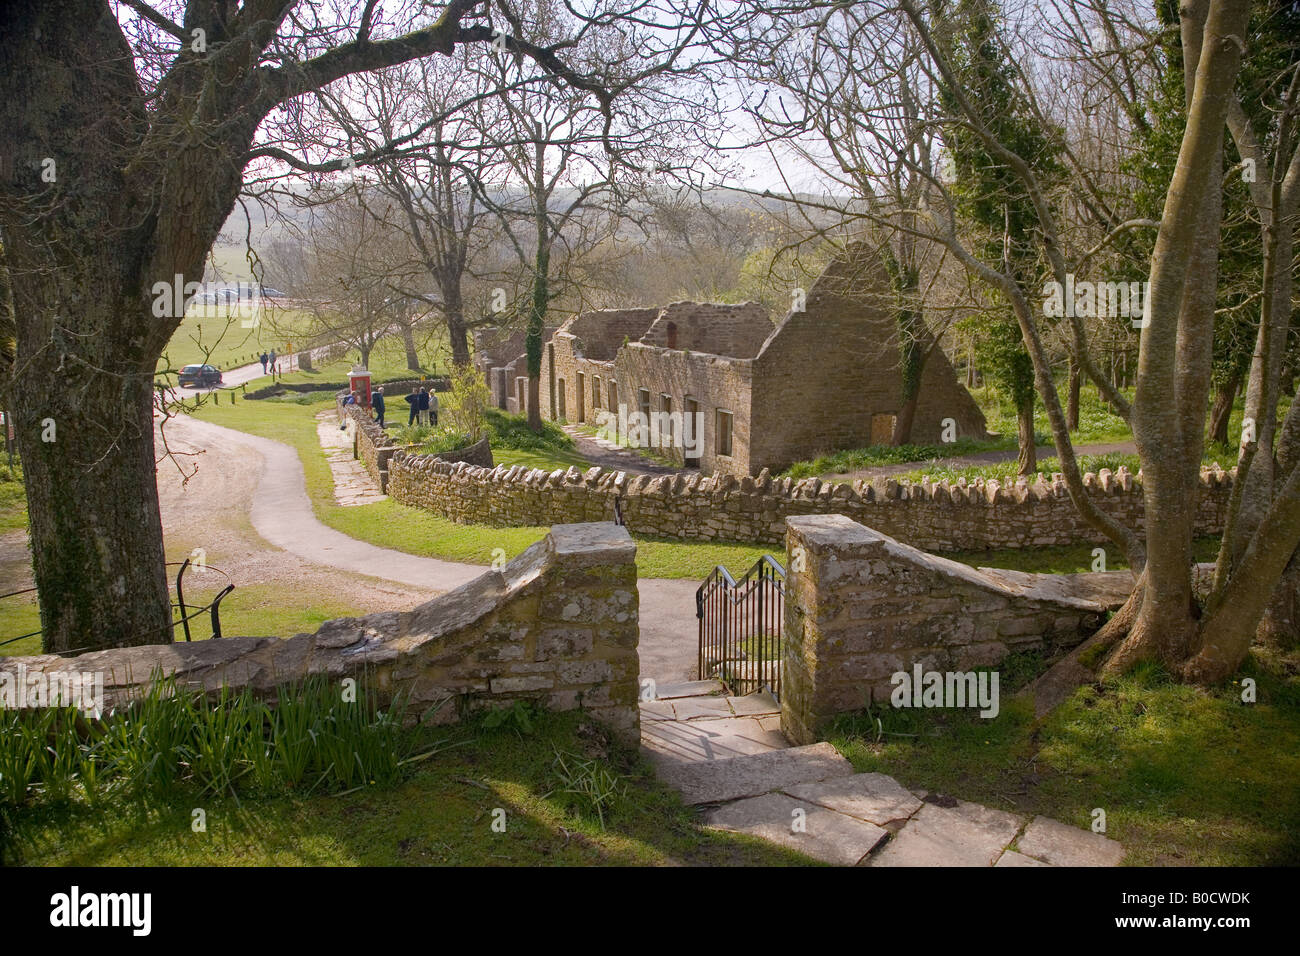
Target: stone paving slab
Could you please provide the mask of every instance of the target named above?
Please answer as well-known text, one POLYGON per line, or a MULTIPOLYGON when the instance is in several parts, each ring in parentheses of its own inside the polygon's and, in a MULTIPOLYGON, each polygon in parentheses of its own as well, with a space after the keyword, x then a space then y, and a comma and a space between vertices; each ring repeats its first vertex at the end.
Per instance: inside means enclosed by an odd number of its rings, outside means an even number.
POLYGON ((818 782, 804 783, 784 788, 784 792, 799 800, 813 803, 879 826, 907 820, 923 806, 922 802, 891 777, 880 773, 862 773, 818 782))
POLYGON ((727 699, 734 713, 739 716, 756 716, 779 715, 780 711, 780 706, 770 694, 761 691, 742 697, 728 697, 727 699))
POLYGON ((756 836, 831 864, 845 866, 854 866, 887 836, 887 831, 873 824, 779 793, 772 793, 730 803, 708 814, 705 821, 707 826, 756 836))
POLYGON ((639 709, 642 721, 664 721, 671 722, 676 720, 676 715, 672 704, 667 701, 654 700, 640 702, 639 709))
POLYGON ((642 723, 641 745, 654 754, 678 761, 714 760, 787 748, 790 744, 781 733, 763 729, 756 718, 734 717, 716 720, 678 721, 653 721, 642 723))
POLYGON ((318 440, 326 453, 334 483, 334 496, 337 503, 347 507, 363 505, 386 499, 361 462, 353 458, 352 449, 353 441, 351 428, 340 429, 333 409, 316 415, 318 440))
POLYGON ((1118 866, 1124 856, 1123 846, 1116 841, 1091 831, 1072 826, 1040 815, 1033 819, 1017 843, 1019 853, 1056 866, 1118 866))
POLYGON ((733 713, 727 699, 722 697, 689 697, 674 700, 670 702, 679 721, 688 721, 700 719, 714 719, 728 717, 732 717, 733 713))
POLYGON ((994 867, 1047 867, 1051 865, 1012 850, 1007 850, 999 858, 994 867))
POLYGON ((656 700, 663 700, 687 697, 717 695, 722 694, 725 689, 721 682, 713 680, 675 682, 656 684, 656 700))
POLYGON ((684 802, 692 805, 719 803, 762 794, 804 782, 851 775, 853 771, 852 765, 829 742, 714 761, 659 765, 661 780, 681 792, 684 802))
POLYGON ((958 801, 956 807, 942 807, 928 802, 910 819, 888 844, 871 858, 869 866, 958 866, 991 867, 1020 830, 1022 821, 1014 815, 975 804, 958 801))

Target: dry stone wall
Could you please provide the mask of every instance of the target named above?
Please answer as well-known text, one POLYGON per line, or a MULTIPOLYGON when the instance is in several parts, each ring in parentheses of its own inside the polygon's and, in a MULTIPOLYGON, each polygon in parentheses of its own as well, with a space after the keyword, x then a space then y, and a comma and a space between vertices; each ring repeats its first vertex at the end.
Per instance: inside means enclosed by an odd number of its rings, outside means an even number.
MULTIPOLYGON (((627 528, 636 533, 690 541, 713 540, 782 544, 787 517, 839 513, 917 548, 938 552, 1106 543, 1106 538, 1083 522, 1068 497, 1063 479, 1004 485, 996 481, 908 484, 890 480, 879 483, 830 483, 815 479, 772 479, 765 470, 758 478, 688 474, 652 477, 593 469, 546 472, 521 466, 482 468, 400 453, 389 462, 389 495, 459 522, 507 526, 544 526, 563 522, 612 520, 615 499, 619 497, 627 528)), ((1085 488, 1103 510, 1134 528, 1143 526, 1143 498, 1140 478, 1123 469, 1084 475, 1085 488)), ((1202 472, 1196 512, 1198 534, 1221 533, 1234 473, 1215 468, 1202 472)))
POLYGON ((836 714, 890 702, 895 672, 963 672, 996 667, 1010 652, 1040 649, 1051 652, 1077 645, 1100 625, 1109 602, 1080 596, 1064 576, 991 574, 915 549, 839 514, 790 518, 786 550, 801 560, 787 559, 781 706, 782 731, 796 743, 811 743, 836 714))
POLYGON ((638 601, 634 544, 623 528, 604 523, 558 527, 499 571, 488 571, 465 585, 406 612, 388 612, 328 621, 315 633, 290 638, 234 637, 191 643, 123 648, 85 654, 70 660, 53 655, 0 658, 0 673, 26 674, 75 672, 104 674, 106 708, 130 698, 156 674, 175 677, 181 684, 214 695, 223 685, 272 697, 279 687, 312 675, 357 679, 386 699, 405 692, 415 715, 433 710, 434 721, 451 722, 467 709, 500 706, 525 698, 557 711, 582 709, 606 723, 630 743, 638 740, 638 601))
MULTIPOLYGON (((410 446, 393 444, 389 435, 372 419, 367 411, 353 406, 341 407, 341 418, 354 422, 354 458, 361 461, 367 472, 379 487, 382 493, 388 493, 391 459, 399 452, 410 446)), ((472 445, 429 456, 445 462, 464 462, 489 469, 494 465, 489 439, 485 437, 472 445)))

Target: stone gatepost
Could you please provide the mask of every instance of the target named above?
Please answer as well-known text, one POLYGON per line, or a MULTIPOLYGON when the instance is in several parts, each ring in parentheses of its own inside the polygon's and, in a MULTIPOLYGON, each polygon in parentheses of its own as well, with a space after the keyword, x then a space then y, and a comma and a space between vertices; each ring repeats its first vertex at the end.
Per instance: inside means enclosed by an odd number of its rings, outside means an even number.
POLYGON ((626 529, 607 521, 554 526, 546 542, 551 561, 550 578, 538 605, 535 638, 539 676, 549 681, 547 707, 555 711, 581 708, 608 724, 627 744, 639 742, 639 597, 637 585, 636 546, 626 529))
POLYGON ((869 582, 869 564, 862 555, 879 536, 843 515, 812 515, 787 518, 787 563, 781 691, 781 729, 796 745, 816 742, 817 732, 836 712, 860 708, 869 703, 852 690, 846 697, 842 681, 842 659, 846 651, 870 639, 861 633, 855 639, 850 633, 857 623, 849 620, 848 606, 861 588, 869 582))

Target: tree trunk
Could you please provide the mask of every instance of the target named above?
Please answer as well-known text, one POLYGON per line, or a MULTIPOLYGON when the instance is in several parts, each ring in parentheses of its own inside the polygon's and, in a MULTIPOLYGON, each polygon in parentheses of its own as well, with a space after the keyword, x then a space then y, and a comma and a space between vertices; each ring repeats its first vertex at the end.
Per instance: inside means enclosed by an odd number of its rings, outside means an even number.
POLYGON ((1034 425, 1034 394, 1032 391, 1027 400, 1022 402, 1018 409, 1018 442, 1017 473, 1023 476, 1032 476, 1037 471, 1036 446, 1036 439, 1034 425))
MULTIPOLYGON (((527 415, 529 427, 535 432, 541 432, 542 428, 540 401, 540 378, 542 355, 542 340, 546 315, 549 303, 549 263, 550 239, 546 215, 545 196, 543 196, 536 215, 537 243, 532 300, 526 334, 526 346, 529 404, 527 415)), ((542 154, 539 150, 538 166, 540 171, 542 154)))
POLYGON ((1220 445, 1229 445, 1228 431, 1231 414, 1242 376, 1240 372, 1234 372, 1228 380, 1216 392, 1210 415, 1209 440, 1220 445))
POLYGON ((407 369, 413 371, 420 371, 421 367, 414 337, 413 323, 404 322, 399 326, 404 347, 407 369))
POLYGON ((909 398, 905 398, 896 417, 895 426, 892 442, 894 446, 902 446, 910 443, 919 396, 919 392, 909 398))
POLYGON ((1258 629, 1257 636, 1262 641, 1284 650, 1290 650, 1300 647, 1300 551, 1293 554, 1285 569, 1258 629))
POLYGON ((460 368, 470 363, 469 337, 464 317, 464 311, 459 279, 453 283, 454 287, 444 290, 446 324, 453 363, 460 368))
MULTIPOLYGON (((152 372, 126 376, 92 370, 68 360, 60 370, 60 355, 47 348, 36 355, 19 355, 19 372, 11 384, 18 447, 22 456, 29 515, 34 579, 40 597, 43 649, 48 652, 172 642, 171 616, 156 479, 151 384, 152 372), (124 396, 129 398, 130 415, 123 419, 124 396), (50 387, 61 380, 70 387, 50 387)), ((91 301, 82 300, 83 329, 91 301)))
POLYGON ((1072 432, 1077 431, 1079 426, 1079 412, 1081 379, 1079 362, 1072 356, 1069 361, 1068 378, 1068 389, 1066 415, 1067 429, 1072 432))

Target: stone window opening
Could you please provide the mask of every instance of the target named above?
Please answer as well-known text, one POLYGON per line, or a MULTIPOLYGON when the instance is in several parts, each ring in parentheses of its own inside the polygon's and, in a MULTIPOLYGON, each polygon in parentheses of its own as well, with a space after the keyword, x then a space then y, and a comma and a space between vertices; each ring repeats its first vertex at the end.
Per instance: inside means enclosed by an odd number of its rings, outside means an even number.
POLYGON ((599 410, 601 407, 601 378, 598 376, 593 377, 592 404, 593 410, 599 410))
POLYGON ((715 433, 715 453, 721 457, 730 457, 732 453, 733 425, 733 414, 729 411, 720 408, 716 410, 715 433))
POLYGON ((703 431, 698 401, 690 396, 685 396, 685 412, 683 424, 684 464, 689 468, 700 468, 701 457, 699 453, 702 448, 703 436, 697 435, 697 431, 703 431))
POLYGON ((585 375, 581 372, 576 373, 576 404, 578 420, 579 423, 585 423, 586 419, 586 408, 585 375))
POLYGON ((678 340, 678 330, 675 322, 669 320, 665 327, 667 343, 667 348, 672 349, 676 349, 678 340))
POLYGON ((556 381, 556 397, 558 404, 558 416, 560 420, 567 420, 566 407, 566 384, 564 379, 561 378, 556 381))
POLYGON ((670 395, 663 392, 660 396, 660 407, 664 430, 662 437, 664 448, 672 448, 676 446, 674 424, 672 420, 673 402, 670 395))

